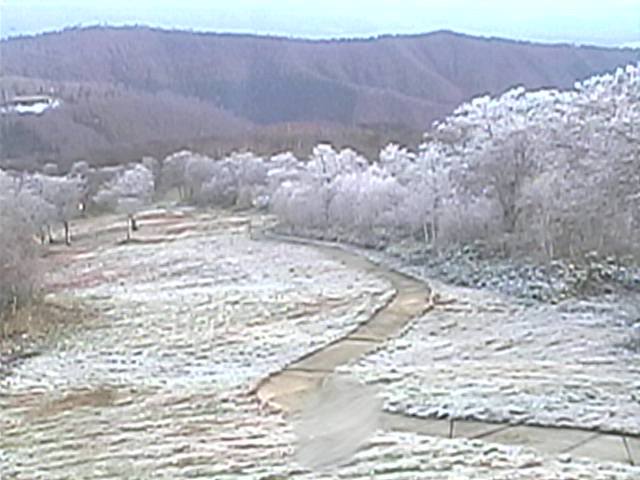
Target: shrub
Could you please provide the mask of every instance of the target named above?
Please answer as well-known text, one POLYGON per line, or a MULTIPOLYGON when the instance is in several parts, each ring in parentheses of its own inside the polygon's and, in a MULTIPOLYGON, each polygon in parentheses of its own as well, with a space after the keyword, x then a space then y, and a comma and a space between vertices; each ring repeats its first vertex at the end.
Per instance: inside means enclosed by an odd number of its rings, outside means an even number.
POLYGON ((30 222, 28 212, 18 203, 17 198, 10 195, 2 195, 0 199, 0 319, 10 312, 30 301, 36 292, 39 278, 39 252, 33 224, 30 222))

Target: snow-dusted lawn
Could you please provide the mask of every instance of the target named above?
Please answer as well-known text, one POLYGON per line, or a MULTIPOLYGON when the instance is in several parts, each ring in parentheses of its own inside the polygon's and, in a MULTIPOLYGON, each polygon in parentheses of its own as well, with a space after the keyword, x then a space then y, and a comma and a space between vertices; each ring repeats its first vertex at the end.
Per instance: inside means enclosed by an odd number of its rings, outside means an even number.
MULTIPOLYGON (((261 468, 265 456, 282 464, 282 450, 290 447, 281 417, 260 412, 256 401, 246 394, 261 378, 354 329, 393 294, 389 284, 372 274, 351 270, 311 248, 250 240, 244 230, 227 225, 222 217, 188 218, 193 227, 178 230, 173 241, 162 243, 117 245, 112 237, 104 237, 100 245, 65 261, 58 260, 60 267, 48 280, 61 296, 80 298, 100 313, 95 321, 56 341, 40 354, 17 365, 9 377, 0 379, 0 452, 0 472, 11 472, 21 478, 84 478, 95 470, 123 478, 134 478, 162 467, 168 478, 178 478, 205 462, 209 478, 220 478, 244 468, 261 468)), ((173 221, 168 228, 143 226, 138 238, 158 238, 176 225, 173 221)), ((79 251, 87 250, 79 240, 79 251)), ((83 224, 77 230, 90 231, 83 224)), ((104 227, 104 219, 95 219, 104 227)))
POLYGON ((385 433, 377 436, 369 448, 358 453, 352 462, 332 472, 284 477, 309 480, 352 479, 412 480, 416 479, 437 480, 464 479, 487 480, 633 480, 640 474, 640 468, 613 464, 599 464, 595 462, 546 457, 525 448, 501 446, 478 441, 458 439, 451 440, 406 433, 385 433))
POLYGON ((55 274, 53 281, 63 293, 81 298, 102 314, 95 326, 73 338, 57 352, 30 359, 17 373, 21 383, 40 384, 48 388, 79 388, 96 383, 120 383, 159 388, 197 388, 202 384, 218 386, 220 390, 249 389, 260 379, 304 355, 344 335, 364 321, 393 294, 389 284, 371 274, 351 270, 308 247, 253 241, 238 232, 226 233, 222 230, 196 233, 192 236, 168 243, 116 245, 81 256, 55 274))
MULTIPOLYGON (((101 313, 95 322, 60 339, 38 355, 17 366, 10 377, 0 380, 0 474, 1 478, 107 478, 324 479, 463 479, 628 480, 638 478, 639 470, 628 466, 577 461, 565 462, 522 449, 457 439, 452 440, 409 434, 379 432, 354 461, 335 472, 307 472, 294 462, 295 438, 290 424, 278 413, 260 408, 255 398, 244 394, 263 376, 354 328, 391 295, 389 284, 373 275, 348 269, 311 248, 250 240, 238 230, 220 227, 188 231, 185 237, 168 243, 115 246, 112 242, 67 261, 49 280, 60 288, 58 295, 77 295, 101 313)), ((159 229, 144 234, 160 235, 159 229)))
POLYGON ((486 420, 594 428, 640 434, 640 355, 622 347, 631 330, 629 323, 637 312, 632 304, 601 302, 570 302, 563 305, 526 307, 491 293, 435 284, 435 290, 451 301, 417 320, 402 338, 390 342, 382 349, 345 368, 367 382, 382 383, 387 409, 422 416, 448 416, 486 420))

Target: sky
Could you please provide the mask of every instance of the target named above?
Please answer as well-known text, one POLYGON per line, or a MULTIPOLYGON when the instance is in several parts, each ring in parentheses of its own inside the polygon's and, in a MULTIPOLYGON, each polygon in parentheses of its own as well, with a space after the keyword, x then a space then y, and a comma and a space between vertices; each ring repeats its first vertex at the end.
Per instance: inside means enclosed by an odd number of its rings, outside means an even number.
POLYGON ((443 29, 476 35, 555 43, 560 42, 609 46, 640 46, 640 0, 348 0, 138 0, 0 0, 0 36, 7 37, 61 29, 69 26, 102 24, 117 25, 143 24, 157 27, 219 32, 267 34, 309 38, 340 38, 365 37, 387 34, 423 33, 443 29))

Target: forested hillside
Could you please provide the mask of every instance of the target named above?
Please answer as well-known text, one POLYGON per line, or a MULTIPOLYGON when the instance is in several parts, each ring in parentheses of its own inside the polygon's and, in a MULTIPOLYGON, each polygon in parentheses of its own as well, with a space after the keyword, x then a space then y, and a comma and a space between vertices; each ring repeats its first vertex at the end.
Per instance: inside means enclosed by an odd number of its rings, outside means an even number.
POLYGON ((140 27, 122 28, 94 27, 1 41, 3 95, 27 94, 53 91, 65 101, 60 109, 38 118, 3 118, 2 130, 3 157, 46 163, 85 159, 99 164, 132 159, 143 154, 163 155, 180 147, 207 149, 212 155, 225 148, 242 147, 268 153, 292 148, 291 132, 301 137, 298 153, 306 156, 315 142, 324 141, 351 146, 370 155, 391 140, 416 146, 422 132, 436 119, 442 119, 464 101, 481 94, 499 94, 518 84, 530 89, 545 87, 570 88, 575 81, 640 59, 639 50, 537 44, 466 36, 449 32, 359 40, 309 41, 280 38, 163 31, 140 27), (351 140, 344 139, 343 128, 348 126, 351 140))

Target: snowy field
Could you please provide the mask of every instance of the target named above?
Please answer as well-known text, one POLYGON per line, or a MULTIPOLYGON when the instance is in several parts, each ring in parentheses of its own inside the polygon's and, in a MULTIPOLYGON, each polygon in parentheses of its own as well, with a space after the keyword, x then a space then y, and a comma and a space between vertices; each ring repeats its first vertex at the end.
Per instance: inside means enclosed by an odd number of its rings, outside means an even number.
MULTIPOLYGON (((225 421, 229 405, 238 405, 230 416, 240 423, 246 421, 247 392, 263 377, 352 330, 393 295, 387 283, 370 274, 349 270, 310 248, 251 241, 237 221, 203 217, 189 223, 143 229, 143 234, 155 238, 171 230, 179 240, 162 243, 109 244, 74 256, 49 278, 59 297, 74 295, 99 312, 99 317, 87 329, 62 338, 40 354, 21 363, 0 384, 0 422, 3 432, 3 470, 20 478, 32 478, 45 467, 47 478, 85 477, 87 470, 104 464, 107 472, 122 455, 136 465, 158 465, 180 458, 178 441, 173 438, 174 428, 184 429, 186 443, 206 441, 212 449, 220 440, 215 425, 221 421, 231 433, 243 436, 240 427, 225 421), (75 462, 79 445, 93 453, 75 462), (207 433, 189 440, 188 429, 207 433), (96 446, 89 438, 99 437, 96 446)), ((227 453, 216 461, 239 462, 238 458, 227 453)), ((249 415, 250 423, 273 422, 249 415)))
POLYGON ((636 434, 640 433, 640 353, 626 347, 638 315, 637 298, 602 298, 598 300, 569 300, 558 305, 540 304, 531 306, 488 291, 449 286, 430 280, 430 284, 441 298, 441 303, 434 311, 415 321, 402 337, 388 343, 386 347, 343 369, 368 382, 383 384, 386 407, 390 410, 420 416, 464 418, 491 421, 585 428, 636 434))
MULTIPOLYGON (((311 479, 451 479, 632 480, 640 474, 634 467, 544 456, 527 449, 459 439, 451 440, 407 433, 378 432, 368 446, 349 463, 332 472, 308 472, 295 463, 295 439, 291 424, 279 413, 259 405, 249 392, 261 378, 354 329, 392 296, 390 284, 370 273, 353 271, 309 247, 249 239, 241 218, 194 215, 172 222, 150 221, 140 234, 140 243, 118 245, 105 233, 99 246, 95 237, 80 242, 75 253, 59 259, 60 268, 47 280, 58 289, 53 296, 79 298, 100 313, 92 324, 56 339, 36 356, 23 360, 0 384, 0 477, 10 479, 122 478, 311 479)), ((400 342, 359 364, 355 370, 367 379, 390 378, 391 367, 379 359, 407 351, 406 342, 420 330, 415 328, 400 342)), ((421 398, 407 377, 393 379, 386 393, 406 388, 406 399, 421 398)), ((409 357, 398 356, 399 372, 409 369, 409 357)), ((91 230, 82 224, 79 237, 91 230)), ((417 381, 423 372, 414 365, 417 381)))

